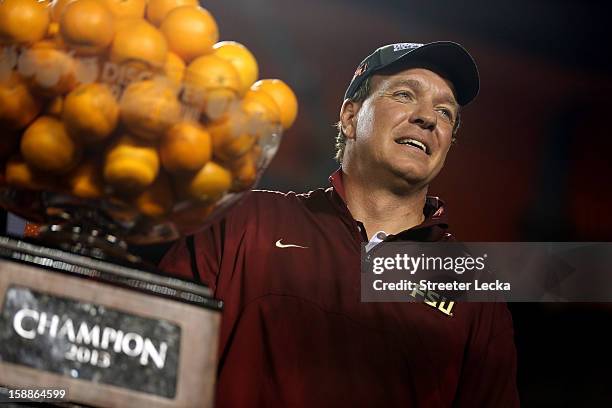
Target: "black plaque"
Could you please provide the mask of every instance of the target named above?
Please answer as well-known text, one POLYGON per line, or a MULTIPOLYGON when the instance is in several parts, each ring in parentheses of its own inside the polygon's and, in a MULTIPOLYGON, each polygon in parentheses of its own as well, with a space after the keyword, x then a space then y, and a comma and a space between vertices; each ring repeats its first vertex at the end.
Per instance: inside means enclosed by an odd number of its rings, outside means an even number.
POLYGON ((43 293, 27 287, 14 285, 8 288, 0 316, 0 360, 60 374, 72 378, 113 385, 172 399, 176 393, 176 388, 181 330, 179 326, 168 321, 143 317, 99 305, 43 293))

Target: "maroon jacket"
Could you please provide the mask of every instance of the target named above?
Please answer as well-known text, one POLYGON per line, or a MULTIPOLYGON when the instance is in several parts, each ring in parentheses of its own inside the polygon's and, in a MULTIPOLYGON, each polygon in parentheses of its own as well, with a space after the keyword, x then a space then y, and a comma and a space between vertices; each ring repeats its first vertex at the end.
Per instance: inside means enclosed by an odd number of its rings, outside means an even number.
MULTIPOLYGON (((213 289, 215 296, 225 302, 220 337, 218 379, 216 401, 218 407, 514 407, 519 405, 515 381, 516 357, 511 316, 504 303, 459 303, 454 305, 452 316, 424 303, 360 303, 360 262, 361 244, 368 241, 361 224, 353 219, 345 204, 341 171, 330 177, 333 187, 303 194, 255 191, 240 205, 231 210, 227 217, 193 238, 180 240, 166 255, 161 264, 162 269, 182 277, 199 279, 213 289)), ((446 216, 440 199, 429 197, 424 211, 427 219, 420 225, 387 239, 437 241, 453 239, 447 231, 446 216)))

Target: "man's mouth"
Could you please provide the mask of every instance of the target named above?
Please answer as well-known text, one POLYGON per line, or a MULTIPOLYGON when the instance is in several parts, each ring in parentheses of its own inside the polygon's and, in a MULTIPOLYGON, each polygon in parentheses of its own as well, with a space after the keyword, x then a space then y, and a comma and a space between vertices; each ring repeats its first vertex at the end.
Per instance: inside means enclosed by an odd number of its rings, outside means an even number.
POLYGON ((425 153, 429 155, 430 154, 429 150, 425 144, 417 140, 410 138, 401 138, 395 141, 395 142, 399 144, 412 146, 413 147, 421 150, 425 153))

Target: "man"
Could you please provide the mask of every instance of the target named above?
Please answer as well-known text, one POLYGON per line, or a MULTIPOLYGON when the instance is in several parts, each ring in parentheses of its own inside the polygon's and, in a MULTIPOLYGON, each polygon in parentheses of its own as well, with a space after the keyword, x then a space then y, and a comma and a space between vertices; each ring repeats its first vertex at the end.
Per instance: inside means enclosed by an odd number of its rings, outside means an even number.
POLYGON ((449 314, 422 303, 361 303, 360 298, 360 257, 362 244, 374 245, 380 241, 451 241, 442 200, 426 196, 428 185, 441 170, 459 123, 459 110, 476 96, 480 82, 474 60, 460 45, 448 41, 428 44, 394 44, 379 48, 360 64, 346 93, 340 112, 338 154, 342 167, 330 177, 332 187, 303 194, 256 191, 213 227, 177 243, 162 260, 161 268, 179 276, 197 279, 211 287, 216 297, 225 301, 220 337, 217 405, 223 407, 283 406, 296 407, 393 407, 507 407, 518 405, 515 378, 515 353, 511 318, 504 303, 457 303, 449 314))

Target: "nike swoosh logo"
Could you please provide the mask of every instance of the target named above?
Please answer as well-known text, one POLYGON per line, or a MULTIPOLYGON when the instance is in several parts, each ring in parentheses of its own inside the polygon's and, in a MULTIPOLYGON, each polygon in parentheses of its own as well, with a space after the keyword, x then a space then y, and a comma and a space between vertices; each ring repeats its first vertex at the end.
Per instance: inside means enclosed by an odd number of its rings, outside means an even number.
POLYGON ((284 244, 280 241, 282 241, 282 239, 278 239, 280 240, 276 241, 276 247, 281 248, 299 248, 308 249, 308 247, 294 244, 284 244))

